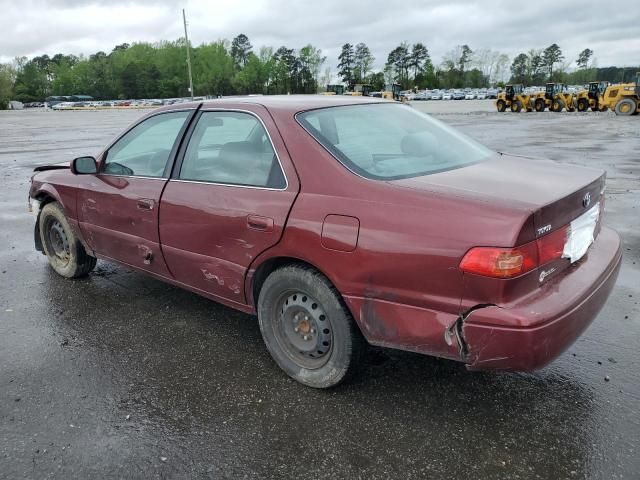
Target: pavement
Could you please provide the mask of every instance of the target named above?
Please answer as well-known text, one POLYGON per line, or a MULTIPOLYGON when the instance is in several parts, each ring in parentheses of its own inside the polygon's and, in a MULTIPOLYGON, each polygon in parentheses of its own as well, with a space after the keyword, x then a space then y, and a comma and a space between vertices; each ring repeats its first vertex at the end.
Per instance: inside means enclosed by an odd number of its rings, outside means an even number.
POLYGON ((602 167, 608 171, 605 223, 619 231, 624 241, 623 267, 610 299, 589 330, 554 363, 535 373, 470 373, 459 363, 396 351, 372 349, 360 376, 352 383, 325 392, 306 388, 285 376, 272 361, 262 343, 256 319, 116 265, 100 262, 89 278, 70 282, 54 274, 33 247, 33 219, 26 212, 29 178, 33 167, 95 153, 143 111, 62 112, 24 111, 0 112, 0 413, 0 479, 143 478, 381 478, 638 479, 640 459, 640 118, 601 113, 496 113, 490 101, 426 102, 412 104, 497 150, 550 158, 564 163, 602 167))

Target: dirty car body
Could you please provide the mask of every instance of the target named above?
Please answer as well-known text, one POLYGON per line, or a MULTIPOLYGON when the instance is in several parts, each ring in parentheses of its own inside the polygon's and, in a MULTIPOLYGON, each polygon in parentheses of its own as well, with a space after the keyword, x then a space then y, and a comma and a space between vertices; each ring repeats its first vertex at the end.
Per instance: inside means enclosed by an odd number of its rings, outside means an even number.
MULTIPOLYGON (((29 196, 40 204, 57 201, 88 255, 123 264, 245 312, 256 313, 263 284, 274 271, 290 264, 302 264, 322 274, 338 292, 341 302, 368 343, 462 361, 471 369, 531 370, 542 367, 558 356, 587 328, 605 302, 615 282, 622 257, 618 234, 603 225, 605 173, 601 171, 492 152, 406 105, 356 97, 294 96, 239 98, 158 108, 135 124, 96 157, 97 173, 80 175, 67 168, 42 171, 34 175, 29 196), (144 157, 142 175, 124 166, 107 164, 127 149, 126 134, 166 115, 174 115, 174 137, 163 143, 161 153, 144 157), (254 157, 274 155, 268 169, 253 164, 243 170, 242 162, 252 162, 242 151, 248 140, 231 137, 202 142, 210 132, 247 121, 244 136, 262 146, 253 152, 254 157), (209 171, 206 162, 223 154, 231 160, 222 173, 209 171)), ((42 250, 41 234, 36 223, 36 245, 42 250)))

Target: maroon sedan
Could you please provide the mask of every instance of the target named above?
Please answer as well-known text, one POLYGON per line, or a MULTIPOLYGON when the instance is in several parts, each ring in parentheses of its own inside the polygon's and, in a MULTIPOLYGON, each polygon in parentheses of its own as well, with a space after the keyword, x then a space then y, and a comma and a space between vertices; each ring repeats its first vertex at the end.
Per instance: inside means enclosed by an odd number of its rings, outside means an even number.
POLYGON ((605 302, 615 282, 622 259, 619 235, 602 225, 605 172, 496 153, 406 105, 372 99, 336 96, 288 96, 227 99, 170 106, 153 111, 118 136, 98 157, 79 157, 68 166, 37 168, 30 189, 30 203, 37 216, 34 241, 57 273, 71 279, 89 274, 98 258, 120 263, 242 311, 257 314, 264 341, 275 362, 293 378, 311 387, 335 386, 353 372, 367 343, 463 361, 471 369, 529 370, 542 367, 558 356, 586 329, 605 302))

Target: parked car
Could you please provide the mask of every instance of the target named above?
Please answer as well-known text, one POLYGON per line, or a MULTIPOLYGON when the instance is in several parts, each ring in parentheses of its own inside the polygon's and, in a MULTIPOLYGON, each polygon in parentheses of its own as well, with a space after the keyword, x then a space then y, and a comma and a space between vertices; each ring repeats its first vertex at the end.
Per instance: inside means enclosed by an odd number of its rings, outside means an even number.
POLYGON ((495 153, 433 118, 399 103, 347 96, 263 96, 194 102, 155 109, 121 134, 96 157, 78 157, 69 164, 36 168, 29 192, 30 206, 36 217, 34 240, 57 274, 70 279, 87 275, 100 259, 114 261, 242 311, 257 314, 262 336, 273 359, 289 376, 311 387, 331 387, 351 375, 367 343, 423 353, 465 362, 470 369, 532 370, 552 361, 585 330, 604 303, 615 282, 621 261, 621 242, 616 232, 602 225, 605 171, 495 153))
POLYGON ((442 100, 443 95, 441 91, 439 90, 433 90, 431 96, 431 100, 442 100))
POLYGON ((491 88, 487 90, 487 98, 492 99, 496 99, 498 94, 498 89, 492 88, 491 88))
POLYGON ((59 102, 50 107, 54 110, 66 110, 70 109, 74 106, 74 102, 59 102))
POLYGON ((453 92, 452 90, 448 90, 442 93, 442 100, 452 100, 453 96, 453 92))
POLYGON ((480 100, 481 98, 482 100, 487 98, 487 91, 485 90, 479 90, 476 98, 480 100))
POLYGON ((464 99, 471 100, 476 99, 477 97, 477 91, 470 91, 465 93, 464 99))
POLYGON ((465 93, 461 90, 457 89, 459 90, 454 90, 452 97, 453 100, 461 100, 465 98, 465 93))

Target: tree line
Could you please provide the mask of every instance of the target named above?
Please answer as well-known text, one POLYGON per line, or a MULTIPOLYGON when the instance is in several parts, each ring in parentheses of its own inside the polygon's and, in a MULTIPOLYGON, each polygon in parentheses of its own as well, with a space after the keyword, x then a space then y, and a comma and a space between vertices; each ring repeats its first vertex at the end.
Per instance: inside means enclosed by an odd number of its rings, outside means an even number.
POLYGON ((511 75, 510 82, 528 85, 541 85, 547 82, 557 82, 571 84, 583 84, 590 81, 607 81, 613 83, 632 82, 636 72, 640 71, 640 67, 612 67, 599 68, 594 58, 594 52, 590 48, 586 48, 580 52, 575 60, 577 68, 569 73, 568 68, 572 61, 566 59, 559 45, 555 43, 542 50, 532 49, 525 53, 520 53, 514 58, 510 68, 511 75))
MULTIPOLYGON (((506 54, 490 49, 473 49, 468 45, 459 45, 447 52, 438 65, 434 64, 426 44, 403 42, 389 52, 382 69, 375 69, 376 60, 366 43, 345 43, 340 50, 335 76, 320 49, 310 44, 297 49, 283 46, 275 50, 270 47, 254 48, 246 35, 240 34, 231 41, 223 40, 202 44, 191 49, 194 90, 195 95, 315 93, 322 90, 336 79, 349 86, 359 83, 370 83, 374 90, 381 90, 391 83, 399 83, 403 89, 420 88, 451 88, 500 86, 507 82, 541 85, 547 81, 559 81, 578 84, 593 80, 622 81, 626 70, 629 79, 635 68, 597 68, 591 48, 584 49, 575 61, 577 69, 569 72, 569 64, 559 46, 555 43, 543 50, 532 50, 518 54, 512 61, 506 54)), ((165 98, 189 96, 186 68, 186 41, 181 40, 117 45, 110 53, 100 51, 87 57, 61 54, 17 58, 10 64, 0 64, 0 108, 6 107, 8 100, 15 99, 23 102, 40 101, 51 95, 86 94, 98 99, 165 98)))

